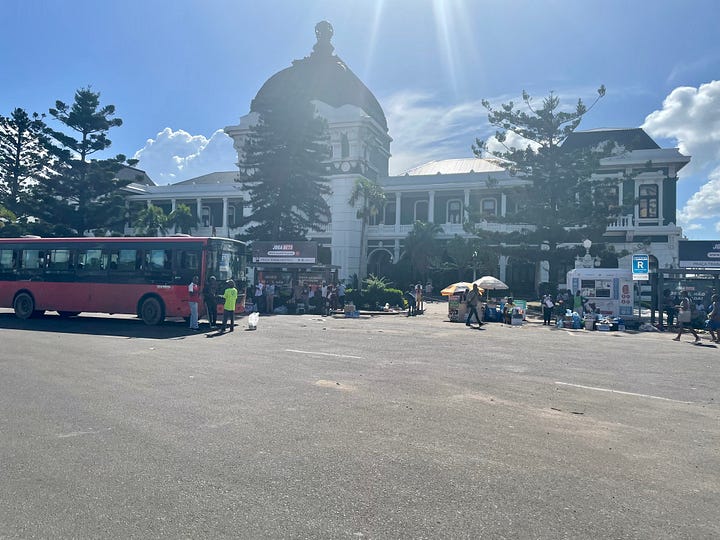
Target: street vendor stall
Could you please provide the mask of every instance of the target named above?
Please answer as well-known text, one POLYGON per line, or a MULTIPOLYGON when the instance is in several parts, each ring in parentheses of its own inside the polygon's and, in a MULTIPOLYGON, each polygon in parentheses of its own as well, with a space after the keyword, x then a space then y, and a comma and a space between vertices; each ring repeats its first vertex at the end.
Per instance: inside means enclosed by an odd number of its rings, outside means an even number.
POLYGON ((463 282, 457 282, 445 287, 441 292, 441 296, 448 296, 448 317, 451 322, 464 322, 467 316, 467 307, 464 300, 466 294, 472 287, 471 283, 463 282))

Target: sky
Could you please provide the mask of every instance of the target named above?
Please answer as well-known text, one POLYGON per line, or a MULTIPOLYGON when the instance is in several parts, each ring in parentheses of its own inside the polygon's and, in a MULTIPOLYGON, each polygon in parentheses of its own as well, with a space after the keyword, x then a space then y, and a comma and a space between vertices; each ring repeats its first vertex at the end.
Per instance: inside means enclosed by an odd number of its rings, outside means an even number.
POLYGON ((570 108, 580 98, 591 104, 600 85, 607 87, 607 95, 586 115, 579 129, 643 127, 662 147, 676 147, 693 159, 678 175, 678 222, 690 240, 720 239, 720 42, 717 38, 720 0, 707 0, 391 0, 0 0, 4 31, 0 32, 0 114, 7 115, 16 107, 44 114, 58 100, 71 104, 75 90, 88 86, 101 95, 101 104, 113 104, 124 125, 110 130, 111 153, 133 157, 157 184, 168 184, 211 172, 234 170, 237 156, 223 127, 238 124, 262 84, 272 75, 309 54, 315 42, 314 25, 323 19, 333 24, 335 52, 375 95, 385 112, 392 139, 391 175, 435 159, 472 157, 471 143, 494 135, 480 100, 486 99, 496 106, 511 100, 519 104, 523 89, 539 102, 552 91, 570 108))

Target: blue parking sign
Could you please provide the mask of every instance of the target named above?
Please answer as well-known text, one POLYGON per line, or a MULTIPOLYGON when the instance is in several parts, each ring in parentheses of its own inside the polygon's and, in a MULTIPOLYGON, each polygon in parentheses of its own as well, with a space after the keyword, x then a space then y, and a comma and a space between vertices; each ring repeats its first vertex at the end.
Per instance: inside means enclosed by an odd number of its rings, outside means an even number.
POLYGON ((634 277, 639 274, 643 274, 647 275, 649 272, 649 255, 645 254, 636 254, 632 256, 632 272, 634 277))

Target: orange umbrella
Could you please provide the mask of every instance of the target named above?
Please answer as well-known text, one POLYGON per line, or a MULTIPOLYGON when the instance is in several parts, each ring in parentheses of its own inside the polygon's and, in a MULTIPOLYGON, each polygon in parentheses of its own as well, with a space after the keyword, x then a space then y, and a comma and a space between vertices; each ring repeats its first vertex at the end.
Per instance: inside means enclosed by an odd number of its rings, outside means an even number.
POLYGON ((450 285, 441 290, 441 295, 448 296, 464 292, 472 289, 472 284, 467 282, 458 282, 450 285))

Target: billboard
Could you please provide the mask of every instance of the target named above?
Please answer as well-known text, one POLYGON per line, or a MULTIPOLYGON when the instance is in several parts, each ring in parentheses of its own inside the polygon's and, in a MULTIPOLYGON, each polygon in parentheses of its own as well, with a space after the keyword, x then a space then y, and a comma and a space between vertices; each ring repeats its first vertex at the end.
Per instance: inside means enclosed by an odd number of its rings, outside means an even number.
POLYGON ((272 242, 258 241, 253 243, 252 248, 253 255, 252 258, 252 263, 303 264, 317 264, 317 242, 272 242))
POLYGON ((691 241, 681 240, 679 243, 679 268, 687 268, 720 269, 720 241, 691 241))

